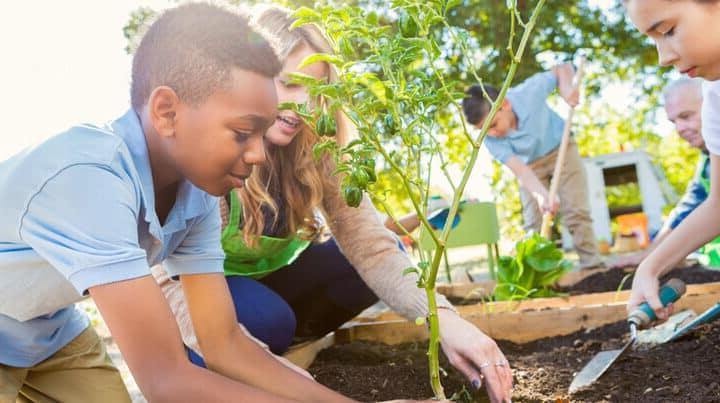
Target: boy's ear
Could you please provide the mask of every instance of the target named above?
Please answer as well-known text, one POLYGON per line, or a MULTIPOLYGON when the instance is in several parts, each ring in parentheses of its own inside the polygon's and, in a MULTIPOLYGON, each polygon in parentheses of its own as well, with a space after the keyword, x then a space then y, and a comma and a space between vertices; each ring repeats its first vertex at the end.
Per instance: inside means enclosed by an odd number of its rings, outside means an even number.
POLYGON ((177 94, 172 88, 165 86, 159 86, 154 89, 150 95, 148 102, 148 112, 152 126, 161 137, 172 137, 175 133, 175 121, 178 108, 180 104, 180 100, 177 94))

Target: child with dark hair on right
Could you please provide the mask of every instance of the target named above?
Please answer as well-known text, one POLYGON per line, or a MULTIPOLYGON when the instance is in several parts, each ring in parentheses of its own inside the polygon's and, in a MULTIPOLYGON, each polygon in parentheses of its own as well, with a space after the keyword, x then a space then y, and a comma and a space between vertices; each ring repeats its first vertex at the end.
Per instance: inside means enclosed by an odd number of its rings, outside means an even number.
MULTIPOLYGON (((543 212, 555 213, 559 210, 563 223, 572 236, 574 247, 578 254, 580 269, 602 268, 604 264, 599 255, 593 231, 586 189, 586 178, 576 143, 572 138, 569 143, 558 188, 559 199, 551 200, 548 191, 556 163, 565 123, 563 119, 548 106, 547 99, 557 88, 565 101, 573 107, 578 103, 579 95, 578 89, 573 85, 574 69, 570 64, 561 64, 546 72, 536 74, 517 86, 509 89, 503 102, 492 122, 484 143, 492 156, 512 170, 519 182, 525 230, 540 232, 543 212)), ((477 128, 481 128, 491 108, 491 102, 497 99, 499 92, 497 88, 488 85, 484 86, 486 97, 480 85, 473 85, 467 91, 462 103, 466 120, 477 128)))
POLYGON ((278 104, 274 81, 281 67, 274 48, 254 29, 246 16, 207 4, 187 4, 164 12, 146 32, 133 59, 131 109, 120 118, 104 126, 78 125, 0 163, 0 318, 0 402, 130 402, 127 390, 87 317, 73 305, 85 296, 91 295, 147 401, 155 402, 267 402, 284 401, 335 402, 351 401, 280 363, 238 328, 231 296, 223 274, 224 254, 220 243, 221 223, 217 197, 243 186, 254 166, 265 163, 265 132, 276 121, 278 104), (182 283, 193 324, 208 370, 192 364, 188 359, 177 324, 163 294, 150 273, 150 266, 163 262, 169 276, 182 283))
POLYGON ((703 85, 701 116, 701 130, 703 139, 710 156, 710 189, 708 197, 671 232, 640 264, 634 276, 631 295, 627 308, 630 313, 644 302, 648 303, 660 319, 666 319, 672 310, 672 306, 663 307, 659 298, 659 277, 671 269, 691 252, 720 235, 720 23, 720 0, 625 0, 624 4, 628 15, 637 29, 656 43, 660 65, 673 66, 680 72, 690 77, 701 77, 707 80, 703 85))

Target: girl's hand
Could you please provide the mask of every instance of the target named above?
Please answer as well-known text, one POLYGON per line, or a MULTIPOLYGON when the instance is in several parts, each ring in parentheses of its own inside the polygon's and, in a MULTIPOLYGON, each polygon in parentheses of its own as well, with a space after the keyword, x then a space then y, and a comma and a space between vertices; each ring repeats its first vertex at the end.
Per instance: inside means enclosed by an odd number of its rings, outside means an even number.
POLYGON ((639 307, 642 303, 647 302, 654 311, 659 320, 666 320, 672 312, 672 303, 667 307, 663 307, 659 297, 659 283, 658 276, 652 273, 650 266, 646 266, 647 261, 643 261, 636 271, 633 281, 631 295, 627 307, 628 314, 639 307))
POLYGON ((442 340, 441 344, 444 352, 451 364, 466 376, 474 389, 480 389, 484 382, 489 397, 492 402, 509 402, 511 398, 512 384, 512 372, 508 362, 494 341, 483 333, 476 327, 448 309, 438 309, 442 340))

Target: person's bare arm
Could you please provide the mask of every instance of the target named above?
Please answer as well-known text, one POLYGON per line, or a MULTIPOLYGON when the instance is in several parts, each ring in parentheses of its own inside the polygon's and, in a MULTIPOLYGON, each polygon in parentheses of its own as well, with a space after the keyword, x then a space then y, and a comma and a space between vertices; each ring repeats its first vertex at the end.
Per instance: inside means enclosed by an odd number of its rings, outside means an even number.
POLYGON ((224 375, 277 395, 308 402, 348 402, 352 401, 289 368, 281 363, 268 352, 250 339, 239 327, 228 287, 222 273, 208 274, 184 275, 180 277, 195 331, 204 359, 209 369, 224 375))
POLYGON ((552 70, 557 78, 558 85, 557 85, 559 93, 570 106, 576 106, 579 102, 579 88, 574 84, 575 71, 572 65, 568 63, 556 65, 552 70))
POLYGON ((198 402, 202 401, 223 402, 288 402, 294 400, 281 397, 231 379, 194 365, 188 359, 183 347, 179 331, 171 312, 158 286, 151 276, 92 287, 89 291, 142 392, 149 402, 198 402))
POLYGON ((720 200, 720 157, 711 153, 711 189, 708 198, 689 215, 671 233, 639 266, 634 277, 631 296, 628 302, 629 313, 646 300, 661 319, 666 319, 669 313, 669 309, 663 307, 658 296, 658 278, 691 252, 713 239, 720 233, 720 216, 718 212, 720 200))
POLYGON ((521 186, 523 187, 535 197, 542 211, 555 213, 559 207, 559 203, 557 198, 553 201, 549 201, 549 191, 540 181, 530 167, 516 156, 512 156, 505 163, 512 171, 518 180, 521 186))
POLYGON ((420 225, 420 221, 416 213, 411 213, 406 215, 399 218, 398 221, 402 228, 391 218, 389 217, 386 218, 385 223, 386 228, 401 236, 406 234, 406 232, 410 233, 416 229, 420 225))

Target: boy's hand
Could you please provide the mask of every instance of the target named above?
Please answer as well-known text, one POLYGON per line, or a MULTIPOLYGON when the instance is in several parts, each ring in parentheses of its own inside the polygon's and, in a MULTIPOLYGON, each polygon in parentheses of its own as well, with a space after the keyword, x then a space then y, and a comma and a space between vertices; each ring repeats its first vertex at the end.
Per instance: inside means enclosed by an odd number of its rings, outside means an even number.
POLYGON ((540 208, 543 213, 547 213, 556 214, 559 209, 560 203, 559 199, 556 195, 551 201, 548 193, 544 194, 537 194, 536 196, 538 204, 540 208))
POLYGON ((570 88, 559 88, 560 94, 564 100, 568 103, 568 105, 572 107, 576 107, 579 103, 580 93, 577 87, 571 85, 570 88))
POLYGON ((574 83, 575 75, 575 71, 572 65, 568 63, 555 66, 554 71, 557 78, 559 92, 562 98, 572 107, 578 106, 579 101, 579 89, 576 83, 574 83))

